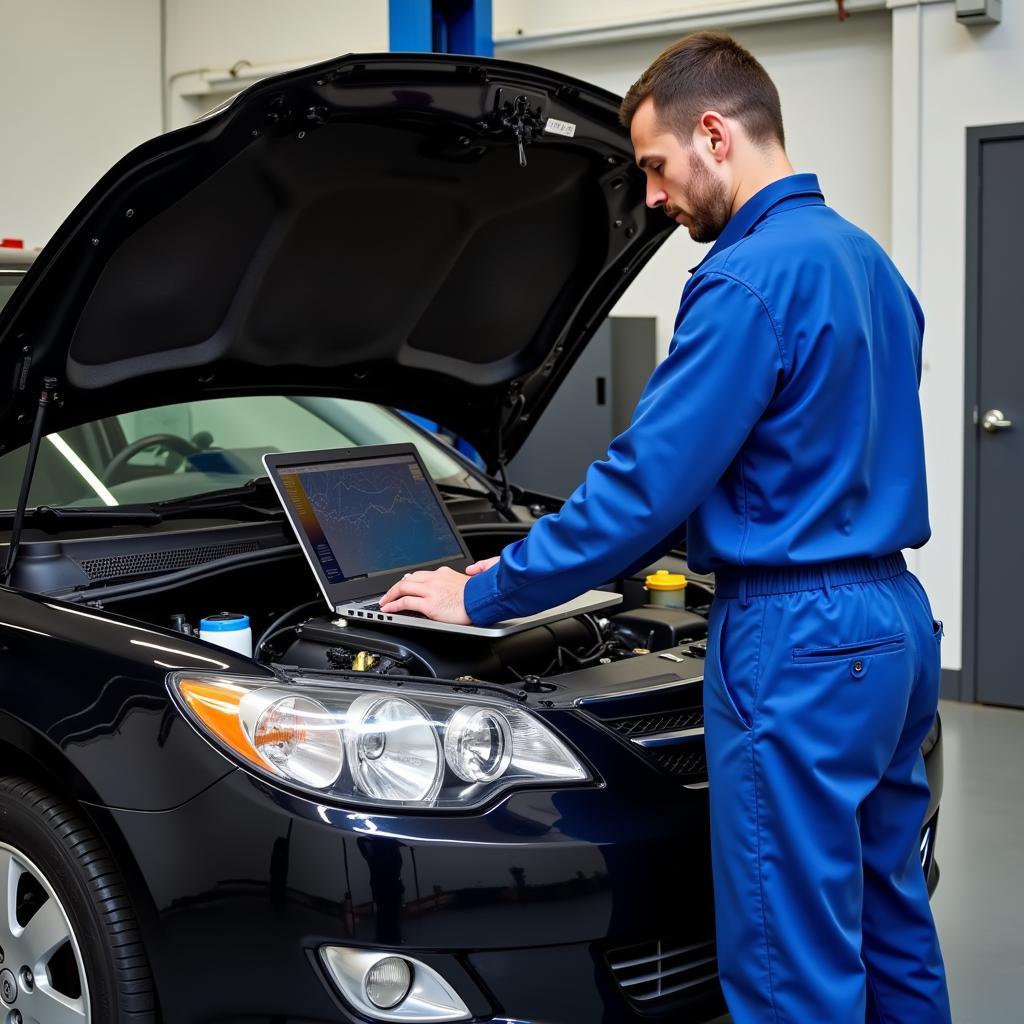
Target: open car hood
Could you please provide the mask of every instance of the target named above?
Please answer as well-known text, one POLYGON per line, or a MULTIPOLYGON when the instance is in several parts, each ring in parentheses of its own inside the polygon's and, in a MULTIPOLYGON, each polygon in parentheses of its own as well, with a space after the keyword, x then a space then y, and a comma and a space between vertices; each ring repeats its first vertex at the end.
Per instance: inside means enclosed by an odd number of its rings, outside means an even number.
POLYGON ((629 136, 617 122, 618 97, 576 80, 527 65, 468 57, 386 54, 345 57, 259 82, 198 123, 151 140, 127 155, 92 189, 46 246, 0 315, 0 370, 14 386, 0 402, 0 439, 5 451, 27 440, 44 376, 56 377, 59 400, 48 413, 47 430, 138 408, 243 392, 333 394, 375 401, 428 415, 469 439, 493 465, 516 452, 557 386, 623 290, 676 225, 645 207, 642 176, 633 166, 629 136))

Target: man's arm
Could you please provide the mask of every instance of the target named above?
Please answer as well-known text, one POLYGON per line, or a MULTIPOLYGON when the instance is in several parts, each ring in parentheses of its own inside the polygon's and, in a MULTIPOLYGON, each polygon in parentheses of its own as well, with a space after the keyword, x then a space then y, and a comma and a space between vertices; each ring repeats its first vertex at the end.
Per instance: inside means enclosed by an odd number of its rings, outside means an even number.
POLYGON ((393 586, 381 601, 382 611, 415 611, 443 621, 487 624, 551 607, 621 575, 627 567, 643 567, 681 536, 684 522, 727 470, 775 392, 784 364, 775 325, 761 297, 728 274, 709 272, 686 289, 669 355, 654 371, 628 429, 612 442, 606 459, 591 464, 584 482, 566 501, 559 513, 541 518, 526 537, 504 548, 497 565, 468 577, 449 569, 414 573, 393 586))
POLYGON ((470 578, 463 595, 466 613, 475 624, 486 624, 550 607, 618 576, 625 568, 654 558, 682 534, 684 522, 725 473, 774 394, 783 365, 777 330, 761 297, 733 277, 712 272, 695 282, 684 298, 669 355, 655 370, 640 400, 629 428, 612 442, 606 459, 591 464, 584 483, 568 498, 559 513, 541 518, 525 538, 506 547, 494 568, 470 578))

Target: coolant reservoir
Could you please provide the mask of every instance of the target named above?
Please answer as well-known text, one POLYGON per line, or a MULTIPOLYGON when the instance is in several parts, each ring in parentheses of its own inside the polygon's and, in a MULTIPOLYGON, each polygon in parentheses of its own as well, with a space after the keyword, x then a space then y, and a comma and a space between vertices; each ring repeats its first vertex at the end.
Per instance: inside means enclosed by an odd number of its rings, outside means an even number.
POLYGON ((223 612, 200 619, 199 638, 249 657, 252 657, 252 636, 249 617, 243 614, 227 612, 223 612))
POLYGON ((685 590, 688 582, 684 574, 672 573, 667 570, 661 569, 647 576, 645 582, 645 589, 648 603, 656 606, 685 608, 685 590))

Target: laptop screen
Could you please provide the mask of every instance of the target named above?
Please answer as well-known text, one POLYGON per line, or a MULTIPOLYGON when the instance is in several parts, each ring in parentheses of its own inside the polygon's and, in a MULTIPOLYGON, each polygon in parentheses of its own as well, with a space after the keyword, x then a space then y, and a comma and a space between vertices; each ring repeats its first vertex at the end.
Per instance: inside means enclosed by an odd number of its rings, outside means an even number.
MULTIPOLYGON (((339 599, 343 596, 332 588, 362 578, 366 595, 391 585, 382 578, 392 579, 403 573, 444 564, 465 563, 466 551, 435 487, 413 450, 395 451, 393 447, 387 454, 373 454, 373 449, 348 450, 343 459, 315 460, 316 455, 337 455, 342 453, 308 453, 308 461, 293 457, 268 456, 268 465, 293 524, 324 582, 339 599)), ((346 586, 344 597, 359 596, 346 586)))

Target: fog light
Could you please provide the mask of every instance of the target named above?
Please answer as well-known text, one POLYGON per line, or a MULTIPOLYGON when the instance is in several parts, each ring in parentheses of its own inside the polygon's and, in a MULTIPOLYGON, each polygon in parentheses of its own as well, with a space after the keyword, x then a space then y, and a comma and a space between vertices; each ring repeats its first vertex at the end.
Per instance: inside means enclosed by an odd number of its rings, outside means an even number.
POLYGON ((389 957, 377 962, 367 974, 364 984, 367 997, 374 1006, 383 1009, 391 1009, 401 1002, 407 995, 412 982, 412 973, 406 961, 397 957, 389 957))
POLYGON ((377 1021, 414 1022, 421 1024, 467 1021, 473 1017, 460 995, 438 970, 411 956, 388 955, 386 951, 337 946, 322 946, 318 952, 327 975, 350 1005, 364 1017, 377 1021))

